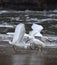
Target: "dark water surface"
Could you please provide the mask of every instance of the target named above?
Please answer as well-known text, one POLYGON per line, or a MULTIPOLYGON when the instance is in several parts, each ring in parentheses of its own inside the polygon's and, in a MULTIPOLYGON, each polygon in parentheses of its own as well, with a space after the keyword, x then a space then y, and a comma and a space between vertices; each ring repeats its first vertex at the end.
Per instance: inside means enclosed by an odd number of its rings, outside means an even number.
POLYGON ((2 11, 1 9, 0 13, 0 33, 1 33, 5 34, 1 36, 0 34, 0 65, 57 65, 57 14, 57 10, 51 11, 27 11, 29 10, 23 11, 10 11, 4 10, 2 11), (16 47, 15 51, 12 45, 11 46, 8 42, 4 42, 1 40, 6 38, 6 35, 4 35, 8 32, 14 32, 14 30, 16 26, 14 26, 18 24, 19 23, 24 23, 26 28, 26 30, 27 34, 29 30, 30 32, 32 23, 34 23, 41 24, 44 28, 41 33, 45 36, 49 37, 47 38, 49 39, 45 41, 45 44, 49 44, 49 47, 42 48, 42 51, 37 50, 33 49, 33 50, 28 49, 30 50, 21 49, 16 47), (12 27, 2 27, 5 26, 6 25, 10 25, 8 26, 12 25, 14 27, 10 28, 12 27), (51 47, 51 44, 54 44, 52 45, 56 44, 54 47, 51 47), (1 27, 2 24, 4 26, 1 27))
POLYGON ((36 54, 20 54, 18 55, 9 56, 1 55, 0 58, 0 65, 57 65, 57 58, 55 57, 46 57, 48 56, 44 57, 46 56, 43 57, 39 56, 36 54))
MULTIPOLYGON (((57 53, 54 53, 54 51, 52 49, 49 53, 49 50, 45 52, 37 52, 39 51, 35 52, 35 49, 33 53, 28 53, 30 54, 26 53, 22 53, 10 55, 1 54, 0 57, 0 65, 57 65, 57 53)), ((57 50, 56 48, 55 52, 57 50)), ((8 48, 8 50, 9 50, 9 49, 8 48)), ((26 52, 27 52, 27 51, 26 50, 26 52)), ((9 53, 10 53, 10 52, 9 51, 9 53)))
POLYGON ((29 49, 30 50, 26 49, 28 50, 22 49, 16 47, 15 46, 16 50, 14 50, 13 46, 8 44, 8 42, 5 42, 1 41, 0 44, 0 65, 57 65, 57 48, 52 48, 48 47, 42 48, 42 51, 37 50, 33 49, 35 50, 31 50, 29 49))

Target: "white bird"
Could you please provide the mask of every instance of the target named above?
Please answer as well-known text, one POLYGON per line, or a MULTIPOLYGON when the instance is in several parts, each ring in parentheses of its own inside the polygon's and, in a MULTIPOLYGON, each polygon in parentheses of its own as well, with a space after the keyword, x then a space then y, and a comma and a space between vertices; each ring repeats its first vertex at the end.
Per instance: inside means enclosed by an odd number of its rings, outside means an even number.
POLYGON ((42 29, 43 31, 43 26, 33 23, 32 27, 31 25, 32 31, 29 32, 29 34, 30 36, 39 38, 43 41, 45 41, 49 38, 47 36, 43 36, 41 33, 42 29))
MULTIPOLYGON (((32 45, 30 44, 34 45, 33 44, 44 46, 46 45, 41 41, 37 39, 36 39, 28 34, 25 33, 25 25, 21 23, 17 25, 15 31, 13 35, 13 39, 12 42, 9 42, 10 44, 15 45, 21 47, 26 48, 30 46, 32 45)), ((33 29, 33 26, 32 27, 33 29)))
POLYGON ((29 46, 29 44, 25 44, 25 40, 24 42, 23 39, 25 32, 25 28, 24 24, 21 23, 17 25, 14 33, 12 42, 9 42, 10 44, 15 45, 17 46, 27 48, 25 47, 29 46))
POLYGON ((41 41, 38 39, 37 39, 34 37, 27 34, 26 35, 25 33, 24 38, 26 37, 26 40, 29 40, 27 41, 33 45, 34 44, 39 45, 43 47, 45 47, 45 43, 41 41))
POLYGON ((29 33, 30 36, 35 36, 42 37, 43 35, 42 36, 41 32, 43 28, 41 25, 38 25, 34 23, 33 24, 31 28, 32 28, 32 32, 31 30, 29 33))

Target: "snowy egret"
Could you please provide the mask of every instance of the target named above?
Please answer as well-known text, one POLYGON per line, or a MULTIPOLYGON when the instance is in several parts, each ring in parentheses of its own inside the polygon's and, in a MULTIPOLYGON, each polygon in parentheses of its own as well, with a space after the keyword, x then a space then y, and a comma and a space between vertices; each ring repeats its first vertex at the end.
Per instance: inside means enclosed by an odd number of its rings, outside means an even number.
MULTIPOLYGON (((14 35, 12 32, 13 36, 13 39, 11 43, 9 41, 10 44, 18 46, 23 48, 27 48, 28 47, 32 45, 30 44, 34 45, 33 44, 44 46, 46 45, 41 41, 40 40, 35 38, 35 37, 30 36, 30 35, 25 33, 25 25, 22 23, 21 23, 17 25, 15 30, 14 35)), ((39 29, 39 31, 40 31, 40 30, 39 29)))
POLYGON ((14 33, 12 42, 9 42, 10 44, 15 45, 17 46, 27 48, 25 47, 29 46, 29 44, 25 44, 25 40, 24 42, 23 39, 25 32, 25 25, 22 23, 21 23, 17 25, 14 33))

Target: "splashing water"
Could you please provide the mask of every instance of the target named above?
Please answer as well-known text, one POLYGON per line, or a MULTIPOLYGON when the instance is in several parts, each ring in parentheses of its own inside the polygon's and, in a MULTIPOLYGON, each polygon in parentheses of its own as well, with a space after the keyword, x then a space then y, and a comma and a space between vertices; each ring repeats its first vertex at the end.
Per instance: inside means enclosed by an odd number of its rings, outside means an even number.
MULTIPOLYGON (((57 30, 56 32, 57 28, 57 11, 53 10, 55 11, 10 11, 4 10, 6 11, 1 10, 0 13, 0 22, 1 20, 0 24, 2 24, 1 26, 0 27, 1 27, 0 32, 5 33, 3 32, 7 33, 9 30, 10 32, 14 31, 14 27, 15 28, 17 24, 21 22, 25 24, 26 28, 27 31, 25 32, 31 31, 31 27, 32 23, 42 24, 41 25, 45 28, 40 32, 45 36, 43 37, 48 37, 48 39, 42 38, 42 41, 46 41, 45 42, 49 47, 49 45, 52 46, 54 45, 55 47, 57 43, 56 39, 57 41, 57 30), (6 22, 6 24, 3 24, 4 23, 6 22), (11 30, 8 29, 13 29, 11 30), (9 21, 10 21, 10 22, 9 23, 9 21), (55 27, 55 25, 56 25, 56 26, 55 27), (5 27, 5 28, 4 29, 4 27, 5 27), (56 36, 55 37, 55 35, 56 35, 56 36)), ((5 40, 9 40, 8 37, 9 38, 6 34, 5 36, 0 34, 1 39, 0 39, 1 41, 2 39, 4 40, 7 39, 5 40)), ((10 37, 11 38, 10 41, 12 38, 10 37)))

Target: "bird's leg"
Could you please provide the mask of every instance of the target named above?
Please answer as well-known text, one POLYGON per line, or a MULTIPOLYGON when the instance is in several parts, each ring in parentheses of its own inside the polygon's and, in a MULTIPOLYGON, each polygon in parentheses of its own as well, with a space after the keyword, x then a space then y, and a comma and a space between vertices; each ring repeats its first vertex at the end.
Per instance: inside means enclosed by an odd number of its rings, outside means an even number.
POLYGON ((39 48, 39 52, 42 52, 42 47, 41 46, 37 47, 39 48))
POLYGON ((16 50, 14 44, 13 47, 14 53, 16 53, 16 50))
POLYGON ((40 56, 43 56, 43 51, 42 53, 43 47, 41 46, 39 46, 39 50, 40 56))

